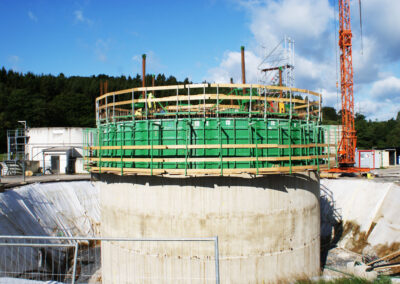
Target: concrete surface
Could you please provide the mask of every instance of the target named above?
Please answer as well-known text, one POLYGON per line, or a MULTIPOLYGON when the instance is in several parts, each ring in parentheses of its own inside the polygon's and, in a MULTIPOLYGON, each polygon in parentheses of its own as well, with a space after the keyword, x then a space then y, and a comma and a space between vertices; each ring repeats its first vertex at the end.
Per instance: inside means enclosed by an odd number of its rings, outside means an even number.
MULTIPOLYGON (((230 178, 226 177, 172 178, 106 175, 102 173, 99 183, 102 220, 101 229, 102 237, 157 238, 206 237, 219 236, 219 243, 221 283, 269 283, 310 277, 320 275, 320 223, 319 200, 319 181, 314 173, 290 175, 272 175, 260 178, 230 178)), ((107 283, 117 282, 126 283, 184 283, 188 282, 204 283, 206 278, 213 283, 215 275, 213 256, 214 250, 213 243, 193 244, 170 244, 164 243, 150 244, 108 243, 102 245, 103 271, 102 279, 107 283), (129 263, 135 267, 129 270, 122 268, 129 263)))

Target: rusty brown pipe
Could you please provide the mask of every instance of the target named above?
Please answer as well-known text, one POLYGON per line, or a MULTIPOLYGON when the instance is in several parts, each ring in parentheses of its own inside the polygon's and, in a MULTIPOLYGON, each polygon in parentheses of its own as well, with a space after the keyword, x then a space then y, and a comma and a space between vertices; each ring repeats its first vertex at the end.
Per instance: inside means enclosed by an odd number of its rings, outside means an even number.
MULTIPOLYGON (((242 80, 243 84, 246 84, 245 67, 245 57, 244 46, 241 46, 241 62, 242 76, 242 80)), ((246 93, 246 89, 244 87, 243 89, 243 95, 247 94, 246 93)))
MULTIPOLYGON (((146 71, 146 54, 143 54, 142 57, 142 87, 144 88, 146 84, 145 85, 146 71)), ((142 92, 142 96, 144 99, 145 95, 145 91, 142 92)))

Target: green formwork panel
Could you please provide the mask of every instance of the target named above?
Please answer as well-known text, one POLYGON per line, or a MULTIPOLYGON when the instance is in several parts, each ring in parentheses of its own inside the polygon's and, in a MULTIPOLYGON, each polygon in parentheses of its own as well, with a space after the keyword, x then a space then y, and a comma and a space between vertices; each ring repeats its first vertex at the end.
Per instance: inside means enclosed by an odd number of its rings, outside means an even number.
POLYGON ((324 143, 324 130, 317 122, 301 120, 251 118, 247 117, 239 118, 221 117, 223 118, 191 118, 136 120, 105 124, 99 126, 97 130, 97 144, 101 148, 94 151, 92 156, 100 158, 121 158, 120 162, 97 161, 97 167, 159 169, 201 169, 257 168, 280 167, 325 164, 326 160, 317 158, 300 160, 290 159, 297 156, 317 156, 323 154, 323 146, 296 148, 264 148, 260 149, 250 148, 224 149, 217 148, 211 149, 185 149, 144 149, 100 149, 105 146, 174 145, 185 145, 261 144, 293 145, 314 144, 324 143), (223 157, 291 157, 287 161, 216 162, 122 162, 123 158, 220 158, 223 157))

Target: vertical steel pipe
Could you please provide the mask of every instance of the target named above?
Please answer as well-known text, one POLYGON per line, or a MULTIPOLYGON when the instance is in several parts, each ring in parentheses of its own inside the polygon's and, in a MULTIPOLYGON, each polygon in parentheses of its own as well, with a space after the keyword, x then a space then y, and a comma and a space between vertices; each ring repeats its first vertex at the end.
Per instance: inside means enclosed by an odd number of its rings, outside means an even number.
MULTIPOLYGON (((242 83, 245 84, 246 84, 245 67, 245 59, 244 46, 241 46, 241 61, 242 77, 242 83)), ((243 93, 245 96, 246 92, 246 90, 244 87, 243 89, 243 93)))

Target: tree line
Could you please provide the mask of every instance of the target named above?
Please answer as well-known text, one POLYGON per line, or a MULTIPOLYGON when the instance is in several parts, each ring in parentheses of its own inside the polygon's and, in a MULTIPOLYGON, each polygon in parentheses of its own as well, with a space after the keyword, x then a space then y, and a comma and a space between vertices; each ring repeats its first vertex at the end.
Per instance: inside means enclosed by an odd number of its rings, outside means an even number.
MULTIPOLYGON (((102 75, 88 77, 76 76, 67 77, 62 73, 57 76, 51 75, 37 75, 30 72, 24 74, 11 70, 7 70, 3 67, 0 71, 0 153, 7 152, 7 129, 14 129, 23 127, 17 121, 26 120, 29 127, 95 127, 95 98, 100 95, 100 82, 108 81, 108 92, 142 86, 142 80, 139 74, 134 77, 127 76, 114 77, 102 75)), ((173 76, 166 77, 164 74, 158 74, 155 78, 155 85, 172 85, 184 83, 189 83, 189 80, 179 81, 173 76)), ((152 82, 152 75, 146 75, 146 85, 150 86, 152 82)))
MULTIPOLYGON (((362 149, 385 148, 396 148, 400 147, 400 110, 395 118, 392 118, 386 121, 375 121, 366 119, 365 115, 358 113, 355 114, 355 127, 357 135, 357 148, 362 149)), ((323 120, 323 124, 330 125, 341 125, 341 111, 336 112, 335 108, 329 107, 322 107, 323 120)))
MULTIPOLYGON (((102 74, 97 76, 86 77, 80 76, 73 76, 67 77, 62 73, 57 76, 51 75, 37 75, 29 72, 24 74, 11 70, 7 70, 3 67, 0 71, 0 153, 7 152, 6 130, 15 129, 22 126, 17 121, 26 120, 29 127, 95 127, 95 98, 100 94, 100 82, 108 82, 108 92, 142 86, 141 76, 138 74, 134 77, 127 76, 113 77, 102 74)), ((367 120, 363 114, 356 114, 355 121, 359 148, 388 147, 396 147, 400 145, 400 112, 395 119, 391 119, 387 121, 375 121, 367 120)), ((341 124, 340 112, 336 112, 333 107, 323 107, 323 124, 341 124)), ((173 76, 166 77, 163 73, 154 77, 156 86, 190 83, 187 78, 183 81, 179 81, 173 76)), ((152 75, 146 75, 146 85, 150 87, 152 80, 152 75)))

